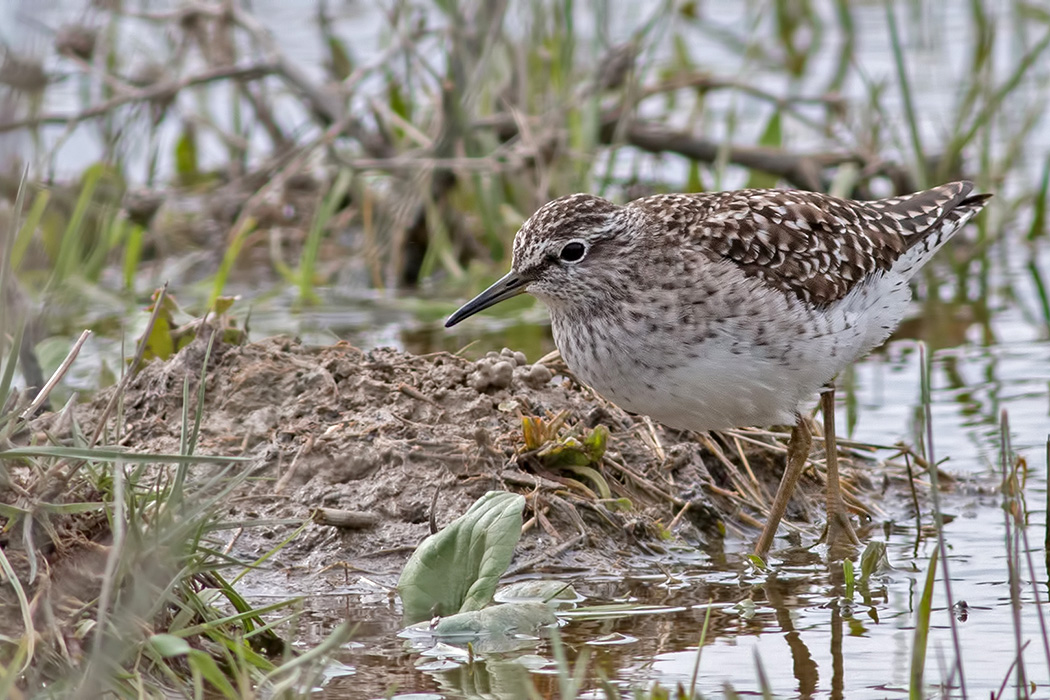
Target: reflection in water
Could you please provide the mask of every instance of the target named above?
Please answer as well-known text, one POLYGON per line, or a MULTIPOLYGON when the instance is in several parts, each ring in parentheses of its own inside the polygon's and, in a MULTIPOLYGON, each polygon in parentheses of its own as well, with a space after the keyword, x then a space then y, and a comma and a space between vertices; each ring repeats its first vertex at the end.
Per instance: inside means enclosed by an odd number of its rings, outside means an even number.
POLYGON ((839 700, 843 697, 844 681, 844 668, 842 647, 843 639, 843 631, 842 606, 839 602, 844 594, 844 570, 839 564, 832 564, 830 568, 832 588, 831 613, 830 646, 832 662, 832 675, 831 696, 832 700, 839 700))
POLYGON ((794 677, 798 680, 799 697, 803 700, 811 699, 816 692, 819 673, 817 665, 794 625, 790 609, 785 602, 785 596, 788 592, 786 583, 772 574, 763 585, 767 599, 776 612, 776 620, 782 631, 792 656, 794 677))

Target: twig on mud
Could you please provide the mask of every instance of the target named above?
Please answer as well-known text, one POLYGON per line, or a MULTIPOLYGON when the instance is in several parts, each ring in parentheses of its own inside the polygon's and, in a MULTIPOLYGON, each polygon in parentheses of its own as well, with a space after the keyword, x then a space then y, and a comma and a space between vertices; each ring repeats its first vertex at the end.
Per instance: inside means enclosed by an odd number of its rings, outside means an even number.
POLYGON ((380 521, 380 516, 376 513, 369 511, 358 511, 328 508, 318 508, 313 513, 313 520, 320 524, 345 529, 358 530, 371 528, 380 521))
POLYGON ((662 444, 653 421, 649 416, 642 416, 641 425, 644 429, 639 431, 639 435, 642 440, 654 453, 661 464, 666 462, 667 458, 666 452, 662 444))
POLYGON ((690 502, 686 502, 679 510, 670 522, 668 523, 667 530, 673 532, 678 523, 682 520, 689 509, 691 504, 690 502))
POLYGON ((735 435, 727 435, 732 439, 741 463, 746 471, 751 482, 758 491, 760 496, 764 498, 768 501, 772 500, 769 494, 761 483, 756 477, 752 469, 749 461, 741 443, 739 436, 735 435))
POLYGON ((244 527, 238 527, 228 542, 223 548, 222 553, 225 555, 229 555, 232 550, 244 531, 244 527))
MULTIPOLYGON (((758 530, 764 529, 765 523, 744 511, 740 510, 733 515, 739 520, 758 530)), ((781 524, 787 525, 799 533, 802 529, 785 521, 781 524)))
POLYGON ((436 515, 438 499, 441 492, 440 483, 434 490, 431 500, 429 510, 428 524, 431 536, 438 532, 437 519, 437 513, 436 515))
POLYGON ((562 484, 540 476, 519 471, 515 469, 505 469, 499 475, 499 479, 507 483, 522 486, 528 486, 534 488, 544 488, 552 490, 556 490, 562 488, 562 484))
POLYGON ((547 516, 549 506, 544 507, 535 511, 537 520, 545 532, 556 541, 562 541, 562 535, 553 525, 547 516))
POLYGON ((763 499, 748 480, 744 479, 736 465, 725 455, 720 446, 712 439, 711 433, 699 433, 701 444, 712 453, 715 457, 726 469, 734 485, 741 496, 745 496, 752 506, 759 510, 763 515, 768 516, 768 501, 763 499))
POLYGON ((623 463, 616 460, 607 454, 602 457, 603 462, 615 467, 616 469, 630 478, 639 486, 651 494, 669 502, 677 507, 681 507, 685 505, 686 501, 665 491, 648 479, 623 463))
POLYGON ((90 330, 84 330, 72 347, 65 358, 31 403, 20 415, 21 420, 26 420, 33 415, 47 400, 50 394, 67 372, 78 355, 83 346, 92 333, 90 330))
POLYGON ((274 494, 280 494, 295 473, 301 456, 309 452, 314 443, 314 437, 312 434, 307 436, 303 443, 297 451, 285 473, 280 476, 274 487, 274 494))
POLYGON ((439 404, 431 398, 425 395, 417 389, 403 382, 398 385, 398 391, 411 398, 436 406, 439 404))

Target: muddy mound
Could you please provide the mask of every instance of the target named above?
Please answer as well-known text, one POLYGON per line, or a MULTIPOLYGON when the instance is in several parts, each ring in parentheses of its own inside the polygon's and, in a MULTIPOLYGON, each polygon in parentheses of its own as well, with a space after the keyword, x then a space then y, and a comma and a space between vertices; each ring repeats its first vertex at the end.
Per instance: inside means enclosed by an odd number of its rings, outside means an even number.
MULTIPOLYGON (((365 352, 345 344, 315 348, 281 337, 241 346, 215 345, 209 359, 197 453, 247 457, 252 476, 229 503, 230 520, 266 520, 274 524, 245 529, 230 542, 245 556, 261 555, 297 528, 288 519, 315 519, 280 555, 285 565, 315 570, 338 563, 369 571, 394 573, 422 537, 464 512, 475 499, 491 489, 513 490, 527 495, 526 528, 515 569, 608 566, 637 553, 661 553, 669 540, 695 545, 717 544, 725 535, 753 537, 782 470, 784 436, 761 431, 707 436, 669 430, 618 409, 575 381, 556 358, 530 364, 522 354, 505 350, 473 361, 445 353, 416 356, 385 348, 365 352)), ((121 443, 137 451, 178 452, 186 394, 193 410, 208 344, 199 338, 166 363, 151 363, 133 380, 123 399, 121 443)), ((812 520, 815 512, 807 503, 823 484, 818 472, 811 470, 794 502, 790 520, 812 520)), ((89 425, 109 398, 102 394, 81 419, 89 425)), ((200 475, 216 467, 201 464, 193 468, 200 475)))

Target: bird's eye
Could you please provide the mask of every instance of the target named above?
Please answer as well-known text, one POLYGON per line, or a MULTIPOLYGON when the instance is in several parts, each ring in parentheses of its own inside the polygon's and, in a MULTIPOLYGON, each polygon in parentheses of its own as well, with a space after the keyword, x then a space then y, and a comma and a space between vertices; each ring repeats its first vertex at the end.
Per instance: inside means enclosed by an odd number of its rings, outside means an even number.
POLYGON ((567 262, 578 262, 583 258, 587 250, 586 245, 579 241, 569 241, 561 250, 559 256, 562 261, 567 262))

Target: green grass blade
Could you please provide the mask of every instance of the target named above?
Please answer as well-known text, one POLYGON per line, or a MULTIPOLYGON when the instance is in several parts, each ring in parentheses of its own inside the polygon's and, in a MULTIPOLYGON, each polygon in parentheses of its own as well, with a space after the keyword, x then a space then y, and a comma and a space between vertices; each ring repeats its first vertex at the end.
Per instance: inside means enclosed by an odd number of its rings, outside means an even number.
POLYGON ((984 105, 978 112, 967 131, 952 142, 949 152, 958 152, 970 143, 980 130, 990 122, 999 112, 1008 97, 1020 86, 1024 84, 1024 80, 1030 77, 1030 70, 1043 55, 1050 45, 1050 32, 1046 33, 1040 41, 1023 55, 1012 72, 994 93, 985 101, 984 105))
POLYGON ((239 574, 232 579, 231 586, 236 584, 241 578, 273 556, 306 529, 310 525, 312 521, 308 519, 303 521, 300 527, 295 530, 270 550, 265 553, 249 565, 239 574))
POLYGON ((86 448, 55 446, 36 446, 32 447, 14 448, 0 451, 0 459, 12 459, 36 457, 54 457, 106 462, 121 461, 132 463, 172 463, 179 464, 241 462, 249 460, 243 457, 212 455, 194 455, 190 456, 166 453, 140 453, 126 452, 112 448, 86 448))
POLYGON ((17 599, 24 629, 23 640, 26 645, 25 657, 22 662, 20 668, 13 675, 18 676, 25 672, 34 657, 36 634, 33 623, 33 617, 28 598, 17 575, 5 554, 3 548, 0 548, 0 566, 7 580, 7 584, 11 586, 17 599))
POLYGON ((916 624, 914 633, 910 674, 909 700, 920 700, 924 697, 923 682, 927 647, 928 643, 930 622, 938 556, 938 550, 934 549, 930 559, 925 582, 916 613, 916 624))
POLYGON ((145 232, 142 226, 133 223, 128 225, 124 248, 123 263, 123 275, 124 285, 127 290, 134 290, 136 277, 139 271, 145 232))
POLYGON ((40 223, 42 217, 50 201, 50 190, 41 190, 34 199, 33 203, 14 241, 10 255, 11 269, 18 269, 28 247, 40 223))
POLYGON ((317 259, 321 240, 330 221, 343 201, 352 184, 352 171, 344 168, 339 173, 314 218, 303 247, 297 276, 301 301, 316 303, 318 298, 314 290, 317 259))
MULTIPOLYGON (((931 496, 933 503, 933 516, 937 537, 937 547, 941 561, 942 573, 947 603, 950 612, 954 604, 944 531, 944 524, 941 508, 939 482, 939 470, 934 451, 930 366, 930 361, 926 345, 920 341, 919 346, 921 395, 924 423, 925 450, 931 486, 931 496)), ((960 640, 955 616, 949 612, 949 620, 954 651, 956 657, 954 663, 962 696, 966 698, 966 690, 964 670, 960 640)))
POLYGON ((254 218, 248 216, 237 230, 225 252, 219 268, 214 278, 212 291, 207 304, 212 309, 223 292, 230 273, 244 245, 251 233, 255 230, 257 223, 254 218))
POLYGON ((1047 236, 1047 217, 1048 195, 1050 195, 1050 158, 1047 158, 1044 163, 1039 187, 1034 196, 1032 219, 1026 238, 1031 241, 1047 236))
POLYGON ((272 682, 277 676, 288 673, 298 668, 314 663, 320 663, 331 652, 347 641, 352 634, 354 629, 349 622, 344 622, 319 645, 276 668, 263 678, 263 683, 272 682))
MULTIPOLYGON (((12 386, 15 369, 18 363, 19 352, 23 339, 26 325, 23 320, 18 326, 11 343, 10 350, 5 362, 3 372, 0 376, 0 412, 7 403, 12 386)), ((19 415, 17 407, 12 406, 12 410, 6 414, 0 413, 0 431, 9 422, 19 415)), ((3 358, 4 351, 3 340, 3 327, 0 325, 0 358, 3 358)))
MULTIPOLYGON (((252 608, 223 617, 212 619, 207 622, 169 632, 174 636, 184 638, 216 630, 225 625, 232 623, 240 623, 261 620, 263 615, 278 611, 297 603, 297 599, 288 599, 256 608, 252 608)), ((248 627, 248 631, 252 631, 253 627, 248 627)))
POLYGON ((705 644, 712 610, 714 609, 713 600, 710 600, 706 609, 696 656, 694 660, 694 665, 687 694, 687 698, 691 698, 695 697, 696 689, 696 683, 698 678, 702 651, 705 644))
POLYGON ((89 167, 84 174, 82 185, 75 207, 61 239, 57 257, 48 286, 52 290, 59 284, 66 281, 80 263, 83 253, 85 234, 85 220, 89 209, 93 204, 94 194, 100 178, 104 171, 102 167, 89 167))

